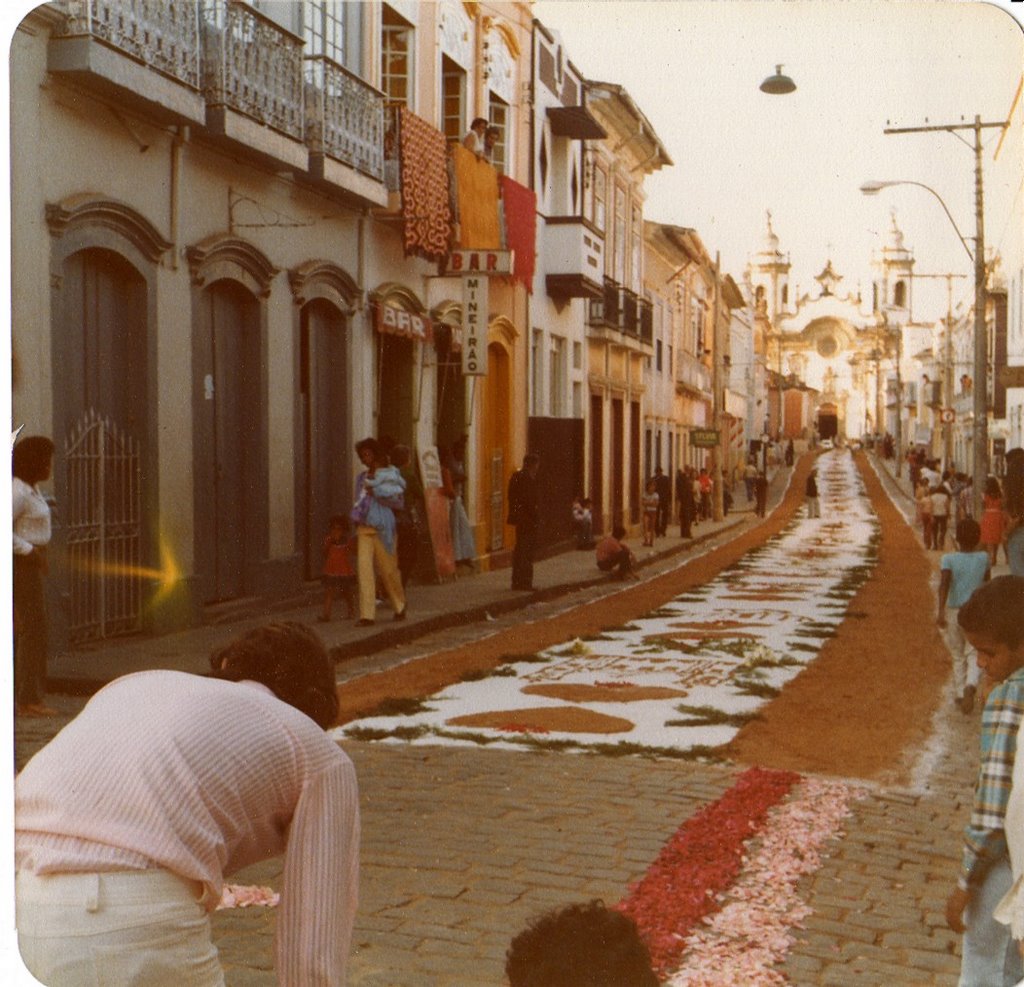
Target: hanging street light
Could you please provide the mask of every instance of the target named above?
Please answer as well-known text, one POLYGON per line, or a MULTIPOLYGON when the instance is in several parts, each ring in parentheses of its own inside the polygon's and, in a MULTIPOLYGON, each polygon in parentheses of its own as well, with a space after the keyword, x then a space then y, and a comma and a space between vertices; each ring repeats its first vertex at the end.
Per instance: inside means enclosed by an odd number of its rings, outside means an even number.
POLYGON ((762 92, 773 95, 781 95, 790 93, 796 90, 797 86, 790 77, 782 74, 782 64, 777 64, 775 74, 766 78, 759 87, 762 92))

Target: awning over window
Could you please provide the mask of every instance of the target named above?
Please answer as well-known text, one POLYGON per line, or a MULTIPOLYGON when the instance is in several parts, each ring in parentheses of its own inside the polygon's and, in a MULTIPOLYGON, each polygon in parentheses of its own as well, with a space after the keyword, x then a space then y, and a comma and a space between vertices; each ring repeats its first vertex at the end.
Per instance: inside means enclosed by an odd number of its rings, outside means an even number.
POLYGON ((580 140, 589 139, 603 139, 607 137, 607 133, 584 105, 566 107, 549 107, 547 112, 554 135, 580 140))

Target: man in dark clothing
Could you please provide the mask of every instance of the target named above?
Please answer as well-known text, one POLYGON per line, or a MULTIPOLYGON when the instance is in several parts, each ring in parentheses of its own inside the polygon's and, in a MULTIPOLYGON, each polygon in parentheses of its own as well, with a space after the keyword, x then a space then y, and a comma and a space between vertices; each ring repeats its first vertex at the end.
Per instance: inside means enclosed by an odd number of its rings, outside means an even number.
POLYGON ((664 537, 666 533, 671 511, 671 481, 659 465, 654 473, 655 489, 659 496, 659 504, 655 528, 657 536, 664 537))
POLYGON ((764 472, 759 472, 755 482, 755 512, 758 517, 765 517, 766 513, 766 506, 769 486, 767 477, 764 472))
POLYGON ((695 503, 693 493, 693 477, 686 471, 679 469, 676 475, 676 494, 679 507, 680 537, 687 539, 692 538, 691 528, 695 513, 695 503))
POLYGON ((536 478, 539 467, 539 456, 535 453, 528 453, 524 458, 522 468, 511 475, 508 488, 508 500, 509 506, 508 523, 516 527, 516 538, 513 556, 511 586, 513 590, 533 590, 533 558, 536 544, 539 520, 539 499, 536 478))

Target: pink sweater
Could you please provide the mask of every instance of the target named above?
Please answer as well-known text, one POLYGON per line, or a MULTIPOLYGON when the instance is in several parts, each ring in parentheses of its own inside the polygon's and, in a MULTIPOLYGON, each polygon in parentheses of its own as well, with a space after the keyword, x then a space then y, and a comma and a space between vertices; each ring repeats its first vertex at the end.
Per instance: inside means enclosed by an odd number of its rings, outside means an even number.
POLYGON ((146 671, 122 677, 96 693, 80 714, 28 763, 15 782, 15 845, 17 868, 46 873, 162 868, 206 885, 210 910, 219 901, 225 876, 247 865, 285 853, 275 947, 278 982, 286 987, 344 984, 351 932, 357 903, 359 822, 357 783, 352 762, 313 720, 254 682, 233 683, 172 671, 146 671))

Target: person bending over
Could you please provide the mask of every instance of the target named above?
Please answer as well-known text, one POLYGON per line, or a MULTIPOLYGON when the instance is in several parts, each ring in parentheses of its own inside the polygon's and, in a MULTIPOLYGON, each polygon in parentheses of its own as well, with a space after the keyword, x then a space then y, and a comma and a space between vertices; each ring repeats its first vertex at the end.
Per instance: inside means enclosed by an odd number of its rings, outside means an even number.
POLYGON ((210 914, 220 901, 225 877, 245 866, 284 854, 274 950, 277 983, 286 987, 337 987, 344 984, 358 889, 359 810, 356 777, 351 761, 324 731, 336 721, 338 705, 333 662, 311 627, 285 621, 252 629, 214 653, 207 677, 171 670, 142 671, 120 677, 95 694, 77 717, 31 759, 15 780, 16 911, 20 952, 30 973, 49 987, 72 987, 93 982, 108 987, 223 987, 225 980, 211 934, 210 914))

